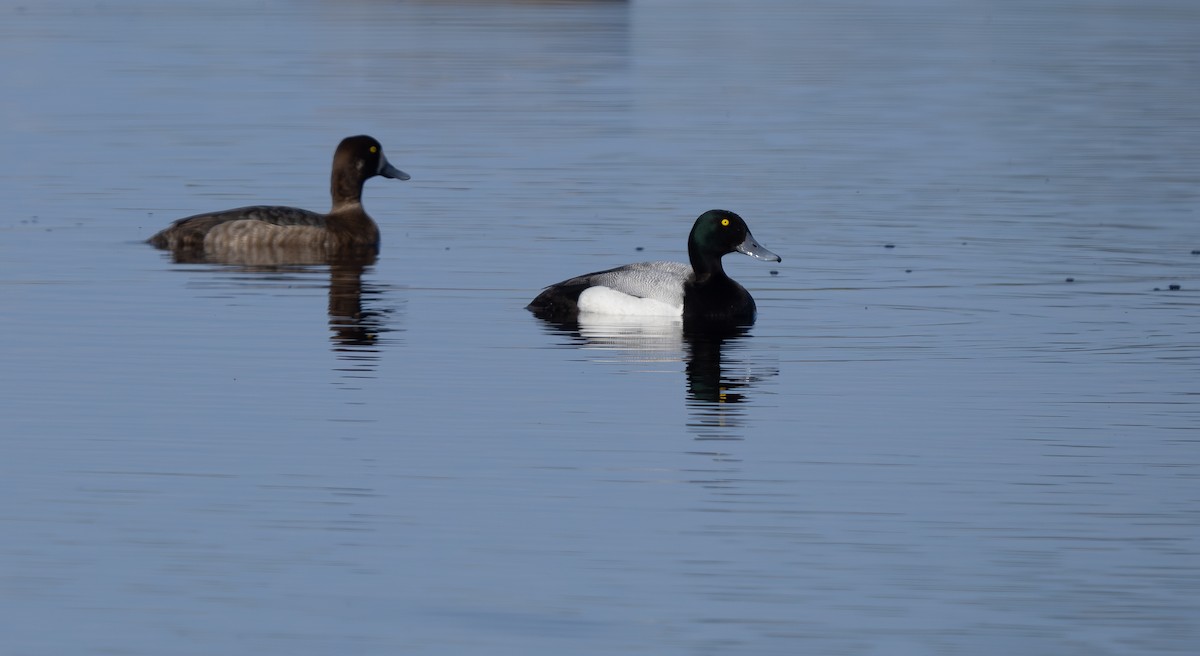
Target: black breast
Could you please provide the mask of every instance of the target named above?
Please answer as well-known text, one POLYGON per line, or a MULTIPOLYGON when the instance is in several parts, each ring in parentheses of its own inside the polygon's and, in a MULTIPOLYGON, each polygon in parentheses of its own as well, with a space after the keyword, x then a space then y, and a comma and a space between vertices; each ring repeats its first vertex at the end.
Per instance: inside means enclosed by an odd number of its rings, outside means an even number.
POLYGON ((686 283, 684 290, 683 321, 690 326, 701 326, 705 324, 724 325, 752 325, 756 315, 756 305, 748 291, 737 282, 725 276, 713 276, 707 280, 686 283))

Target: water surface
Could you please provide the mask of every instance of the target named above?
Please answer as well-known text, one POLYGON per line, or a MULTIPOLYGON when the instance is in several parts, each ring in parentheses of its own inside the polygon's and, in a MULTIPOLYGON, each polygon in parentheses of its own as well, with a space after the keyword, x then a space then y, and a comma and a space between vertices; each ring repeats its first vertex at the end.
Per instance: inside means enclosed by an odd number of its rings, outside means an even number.
POLYGON ((1199 643, 1200 227, 1200 77, 1195 43, 1200 11, 1190 3, 920 3, 512 2, 86 3, 0 3, 4 214, 0 221, 1 378, 0 627, 9 654, 1088 654, 1194 654, 1199 643), (725 268, 756 295, 761 316, 752 330, 714 340, 685 336, 675 324, 598 321, 562 330, 521 309, 545 284, 630 261, 685 258, 685 234, 698 213, 717 207, 738 211, 781 264, 729 255, 725 268), (364 202, 385 236, 378 260, 358 266, 182 264, 140 242, 179 216, 261 202, 326 209, 329 158, 339 138, 369 132, 412 181, 370 180, 364 202))

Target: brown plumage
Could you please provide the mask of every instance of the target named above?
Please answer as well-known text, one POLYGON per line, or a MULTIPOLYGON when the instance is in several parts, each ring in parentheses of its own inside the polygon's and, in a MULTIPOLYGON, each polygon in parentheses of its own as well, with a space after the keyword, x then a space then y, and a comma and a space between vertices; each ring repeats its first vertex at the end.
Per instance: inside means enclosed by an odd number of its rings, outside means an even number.
POLYGON ((407 181, 409 176, 391 165, 387 160, 378 141, 367 135, 344 138, 334 155, 331 177, 332 208, 327 215, 287 206, 253 206, 196 215, 178 220, 147 240, 155 247, 211 261, 240 261, 261 259, 264 252, 280 255, 291 253, 306 260, 335 254, 346 249, 377 249, 380 237, 378 228, 361 204, 362 187, 366 180, 377 175, 407 181))

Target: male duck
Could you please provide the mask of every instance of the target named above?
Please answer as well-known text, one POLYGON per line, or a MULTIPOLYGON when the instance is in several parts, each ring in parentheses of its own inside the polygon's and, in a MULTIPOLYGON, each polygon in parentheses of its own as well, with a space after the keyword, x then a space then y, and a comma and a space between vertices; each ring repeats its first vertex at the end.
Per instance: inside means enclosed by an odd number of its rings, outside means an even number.
POLYGON ((410 176, 392 166, 384 156, 380 142, 369 136, 361 135, 344 138, 334 153, 331 178, 332 207, 327 215, 287 206, 253 206, 196 215, 178 220, 149 239, 148 243, 160 249, 212 253, 225 253, 258 249, 316 249, 331 253, 354 248, 377 249, 380 237, 378 227, 362 207, 361 196, 364 182, 377 175, 407 181, 410 176))
POLYGON ((736 251, 758 259, 777 262, 782 259, 756 242, 744 220, 735 213, 723 210, 709 210, 696 220, 688 239, 690 265, 674 262, 643 262, 579 276, 547 287, 526 307, 538 317, 553 321, 573 321, 582 313, 629 315, 681 316, 685 324, 692 326, 707 324, 748 325, 754 322, 757 306, 748 291, 724 273, 721 257, 736 251))

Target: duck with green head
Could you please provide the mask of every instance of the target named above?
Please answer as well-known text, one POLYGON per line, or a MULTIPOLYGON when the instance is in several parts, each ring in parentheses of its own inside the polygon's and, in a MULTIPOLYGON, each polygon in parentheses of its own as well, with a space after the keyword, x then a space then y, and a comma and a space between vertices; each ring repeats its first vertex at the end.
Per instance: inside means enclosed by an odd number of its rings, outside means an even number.
POLYGON ((579 315, 588 313, 631 316, 674 316, 682 318, 686 327, 701 327, 707 325, 751 325, 756 318, 756 304, 748 291, 725 273, 721 262, 724 255, 737 252, 762 260, 778 262, 781 258, 758 243, 741 217, 727 210, 711 210, 698 217, 688 237, 689 264, 674 262, 643 262, 578 276, 547 287, 526 307, 538 317, 552 321, 575 321, 579 315))

